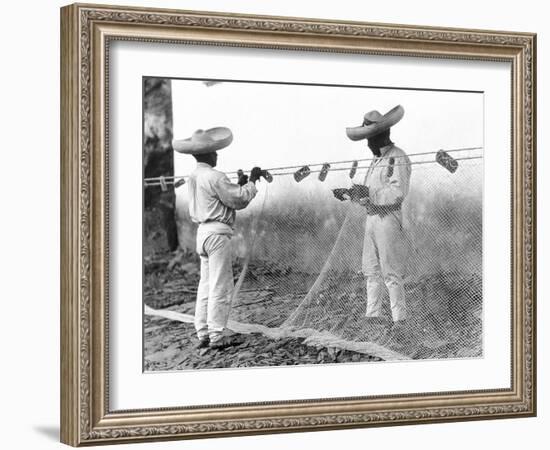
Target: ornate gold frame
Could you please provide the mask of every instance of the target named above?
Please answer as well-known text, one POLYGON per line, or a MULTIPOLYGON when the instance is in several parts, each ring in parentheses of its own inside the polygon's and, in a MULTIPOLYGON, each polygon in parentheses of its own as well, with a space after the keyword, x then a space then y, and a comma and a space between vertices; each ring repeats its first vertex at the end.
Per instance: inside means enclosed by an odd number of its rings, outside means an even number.
POLYGON ((535 270, 536 253, 535 130, 536 38, 534 34, 305 19, 74 4, 61 9, 61 395, 61 441, 74 446, 137 441, 238 435, 509 417, 532 416, 536 413, 535 270), (213 45, 238 46, 446 58, 508 61, 512 66, 512 275, 512 386, 508 389, 383 397, 245 404, 241 405, 111 412, 108 403, 107 265, 107 153, 106 66, 110 41, 118 39, 143 41, 207 43, 213 45))

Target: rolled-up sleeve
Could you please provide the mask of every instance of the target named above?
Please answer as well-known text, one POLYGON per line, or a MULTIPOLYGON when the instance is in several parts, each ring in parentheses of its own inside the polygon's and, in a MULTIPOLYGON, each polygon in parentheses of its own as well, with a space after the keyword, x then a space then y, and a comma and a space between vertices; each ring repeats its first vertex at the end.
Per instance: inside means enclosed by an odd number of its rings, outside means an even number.
POLYGON ((398 159, 395 165, 393 165, 393 172, 390 176, 386 178, 384 183, 375 191, 371 197, 372 203, 379 205, 391 205, 400 203, 404 200, 408 193, 411 173, 411 168, 409 159, 407 157, 398 159))
POLYGON ((243 186, 231 182, 226 175, 215 180, 212 186, 220 201, 225 205, 233 209, 238 210, 244 209, 256 195, 257 189, 253 182, 249 182, 243 186))

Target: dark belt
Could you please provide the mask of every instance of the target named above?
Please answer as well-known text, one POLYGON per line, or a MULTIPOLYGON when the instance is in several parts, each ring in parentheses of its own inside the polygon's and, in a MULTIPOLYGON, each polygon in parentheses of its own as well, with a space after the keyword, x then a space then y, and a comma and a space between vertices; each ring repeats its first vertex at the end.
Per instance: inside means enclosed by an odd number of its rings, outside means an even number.
POLYGON ((217 222, 225 225, 232 226, 228 223, 224 222, 220 220, 212 219, 208 219, 201 223, 205 224, 208 223, 217 222))
POLYGON ((384 205, 380 205, 368 204, 366 207, 367 214, 371 216, 378 215, 382 217, 387 215, 392 212, 397 211, 401 209, 401 203, 394 203, 396 204, 384 205))

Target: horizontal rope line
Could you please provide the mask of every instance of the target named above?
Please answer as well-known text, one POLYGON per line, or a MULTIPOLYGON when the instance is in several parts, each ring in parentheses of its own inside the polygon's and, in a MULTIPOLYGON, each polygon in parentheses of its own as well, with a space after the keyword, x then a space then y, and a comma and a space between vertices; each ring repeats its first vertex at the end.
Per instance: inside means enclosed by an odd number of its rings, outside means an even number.
MULTIPOLYGON (((377 165, 376 168, 392 167, 408 165, 436 164, 438 161, 416 161, 416 162, 388 165, 377 165)), ((482 159, 482 156, 474 156, 472 157, 453 158, 457 161, 482 159)), ((293 175, 295 172, 276 172, 270 174, 273 176, 278 176, 293 175)), ((153 186, 161 186, 160 181, 154 181, 150 182, 146 181, 145 185, 146 187, 153 186)), ((344 171, 348 171, 351 169, 347 167, 345 168, 332 168, 328 170, 333 172, 344 171)), ((356 169, 358 170, 369 169, 371 166, 358 166, 356 169)), ((318 173, 322 172, 322 168, 318 170, 311 170, 308 174, 318 173)), ((166 184, 174 184, 174 180, 166 180, 166 184)))
MULTIPOLYGON (((432 164, 436 164, 438 161, 418 161, 414 162, 407 163, 397 164, 388 165, 390 164, 381 165, 377 165, 373 167, 380 168, 402 166, 411 165, 432 164)), ((456 161, 465 160, 482 159, 482 156, 477 156, 473 157, 454 158, 456 161)), ((295 172, 276 172, 271 174, 274 176, 277 175, 293 175, 295 172)), ((346 167, 347 168, 333 168, 329 171, 347 171, 351 169, 346 167)), ((368 169, 371 167, 369 166, 358 166, 356 170, 368 169)), ((312 170, 308 173, 318 173, 322 172, 322 168, 318 170, 312 170)))
MULTIPOLYGON (((358 162, 365 162, 374 160, 374 158, 362 158, 364 159, 347 160, 328 162, 320 163, 308 164, 306 165, 310 167, 315 166, 321 166, 325 164, 340 164, 358 162)), ((434 154, 438 151, 432 151, 428 152, 413 153, 408 155, 400 156, 396 156, 392 158, 399 159, 408 157, 425 155, 434 154)), ((449 152, 466 151, 470 151, 482 149, 482 147, 470 147, 466 148, 455 149, 447 150, 443 150, 449 153, 449 152)), ((278 167, 267 169, 269 171, 274 170, 295 169, 303 167, 304 165, 294 166, 278 167)))
MULTIPOLYGON (((324 164, 343 164, 347 163, 372 161, 375 158, 362 158, 364 159, 359 159, 335 161, 328 161, 321 163, 304 164, 300 165, 286 166, 265 169, 269 171, 275 170, 298 169, 307 165, 310 167, 321 166, 324 164)), ((483 149, 483 147, 463 147, 465 148, 443 149, 446 153, 465 151, 473 151, 483 149)), ((440 150, 433 151, 416 153, 412 153, 405 156, 397 156, 393 159, 403 158, 407 156, 410 157, 435 154, 440 150)), ((165 181, 184 179, 188 177, 188 174, 183 176, 164 176, 165 181)), ((144 181, 159 181, 161 177, 151 177, 149 178, 145 178, 144 181)), ((231 171, 229 172, 225 172, 226 175, 236 175, 238 171, 231 171)))

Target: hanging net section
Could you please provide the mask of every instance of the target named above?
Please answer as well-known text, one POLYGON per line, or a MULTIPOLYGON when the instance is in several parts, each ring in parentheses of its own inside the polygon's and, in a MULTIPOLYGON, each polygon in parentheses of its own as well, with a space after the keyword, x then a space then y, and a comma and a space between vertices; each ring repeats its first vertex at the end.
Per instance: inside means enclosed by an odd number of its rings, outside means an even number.
MULTIPOLYGON (((387 291, 383 300, 385 321, 376 322, 366 318, 367 297, 365 276, 362 268, 363 245, 367 216, 365 208, 349 201, 340 202, 332 194, 332 189, 364 182, 365 170, 360 169, 351 181, 348 171, 329 171, 321 182, 318 173, 312 173, 298 182, 292 175, 276 176, 271 184, 261 181, 257 198, 244 210, 238 212, 233 242, 235 279, 238 283, 231 314, 231 321, 270 328, 271 334, 324 337, 327 344, 338 346, 337 342, 368 343, 388 350, 387 355, 398 354, 410 359, 470 358, 482 356, 482 212, 483 158, 461 160, 454 174, 435 162, 433 155, 413 159, 409 193, 402 206, 403 228, 407 248, 405 285, 405 297, 407 317, 405 333, 397 339, 388 329, 392 319, 387 291)), ((182 236, 188 236, 187 246, 193 249, 194 239, 189 221, 185 216, 180 220, 183 227, 182 236)))

